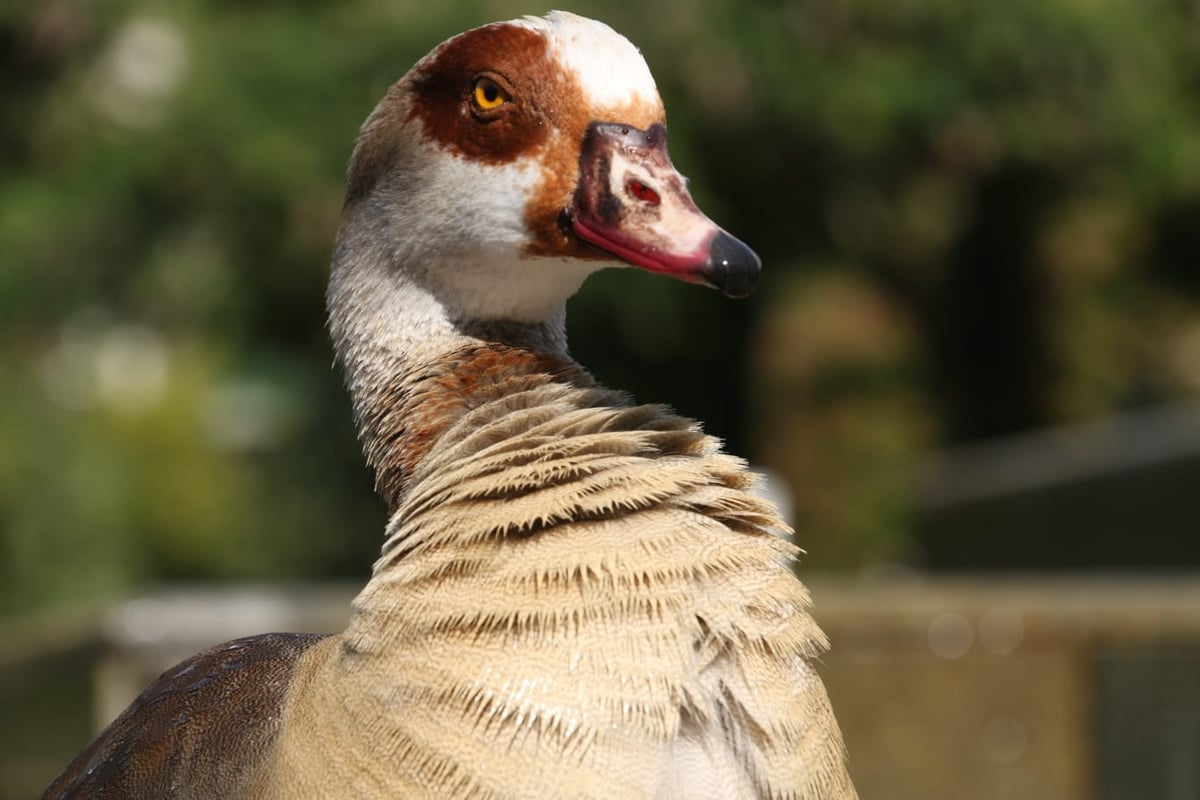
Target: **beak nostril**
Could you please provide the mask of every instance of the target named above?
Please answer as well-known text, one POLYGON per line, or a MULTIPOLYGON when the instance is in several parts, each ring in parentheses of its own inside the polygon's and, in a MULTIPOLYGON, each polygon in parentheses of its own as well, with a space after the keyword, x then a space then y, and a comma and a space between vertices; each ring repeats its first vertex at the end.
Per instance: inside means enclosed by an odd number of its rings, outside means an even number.
POLYGON ((658 192, 645 184, 635 179, 630 179, 626 185, 626 189, 629 194, 641 202, 650 206, 657 206, 662 202, 658 192))

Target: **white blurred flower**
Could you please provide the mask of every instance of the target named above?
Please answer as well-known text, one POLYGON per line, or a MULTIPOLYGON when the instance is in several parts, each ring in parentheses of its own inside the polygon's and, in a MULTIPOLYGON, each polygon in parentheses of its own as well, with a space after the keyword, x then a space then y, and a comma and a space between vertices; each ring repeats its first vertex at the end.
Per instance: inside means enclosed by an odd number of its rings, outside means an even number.
POLYGON ((98 309, 86 309, 64 324, 58 343, 42 360, 39 370, 43 391, 52 403, 67 410, 84 410, 100 404, 121 412, 134 413, 145 411, 162 402, 168 387, 170 356, 167 343, 157 331, 142 325, 114 322, 98 309))
POLYGON ((297 424, 299 412, 295 402, 284 387, 264 378, 244 378, 222 382, 208 392, 203 408, 203 420, 210 442, 219 449, 232 450, 252 450, 269 448, 277 445, 289 435, 297 424))
POLYGON ((185 40, 177 26, 161 19, 134 18, 119 30, 99 61, 92 79, 92 98, 98 109, 112 120, 127 127, 144 128, 157 124, 162 118, 166 103, 183 82, 188 70, 188 52, 185 40))
POLYGON ((136 325, 118 325, 108 330, 98 342, 95 357, 95 377, 98 396, 109 406, 121 411, 132 413, 148 409, 161 401, 167 389, 169 362, 167 347, 161 336, 150 328, 136 325))

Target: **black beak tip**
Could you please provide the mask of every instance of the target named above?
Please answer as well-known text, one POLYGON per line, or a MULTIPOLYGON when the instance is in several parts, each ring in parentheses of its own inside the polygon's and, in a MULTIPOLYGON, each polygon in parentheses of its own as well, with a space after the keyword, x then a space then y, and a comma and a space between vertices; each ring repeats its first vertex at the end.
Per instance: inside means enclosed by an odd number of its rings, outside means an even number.
POLYGON ((756 289, 762 268, 760 257, 745 244, 721 230, 713 239, 709 247, 709 257, 704 279, 728 297, 738 299, 748 297, 756 289))

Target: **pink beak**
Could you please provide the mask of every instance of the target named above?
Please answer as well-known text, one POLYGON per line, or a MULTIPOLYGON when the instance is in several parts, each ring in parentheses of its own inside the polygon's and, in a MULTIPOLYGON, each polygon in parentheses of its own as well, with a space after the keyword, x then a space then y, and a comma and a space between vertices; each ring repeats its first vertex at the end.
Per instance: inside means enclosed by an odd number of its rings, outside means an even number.
POLYGON ((761 261, 749 247, 720 228, 699 210, 690 196, 683 176, 674 168, 666 149, 666 127, 657 123, 645 131, 626 125, 593 121, 585 134, 580 157, 580 178, 571 209, 571 222, 574 233, 586 242, 636 267, 717 288, 729 297, 746 297, 755 290, 761 270, 761 261))

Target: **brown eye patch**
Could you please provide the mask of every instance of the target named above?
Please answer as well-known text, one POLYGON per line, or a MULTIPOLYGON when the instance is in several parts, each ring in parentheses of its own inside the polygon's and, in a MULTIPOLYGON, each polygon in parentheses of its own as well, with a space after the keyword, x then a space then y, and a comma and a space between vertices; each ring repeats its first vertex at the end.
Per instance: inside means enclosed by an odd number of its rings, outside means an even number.
POLYGON ((447 42, 412 76, 414 97, 411 116, 420 120, 427 135, 451 151, 484 163, 510 163, 541 146, 551 131, 545 111, 534 88, 553 81, 543 35, 523 27, 502 23, 469 31, 447 42))

